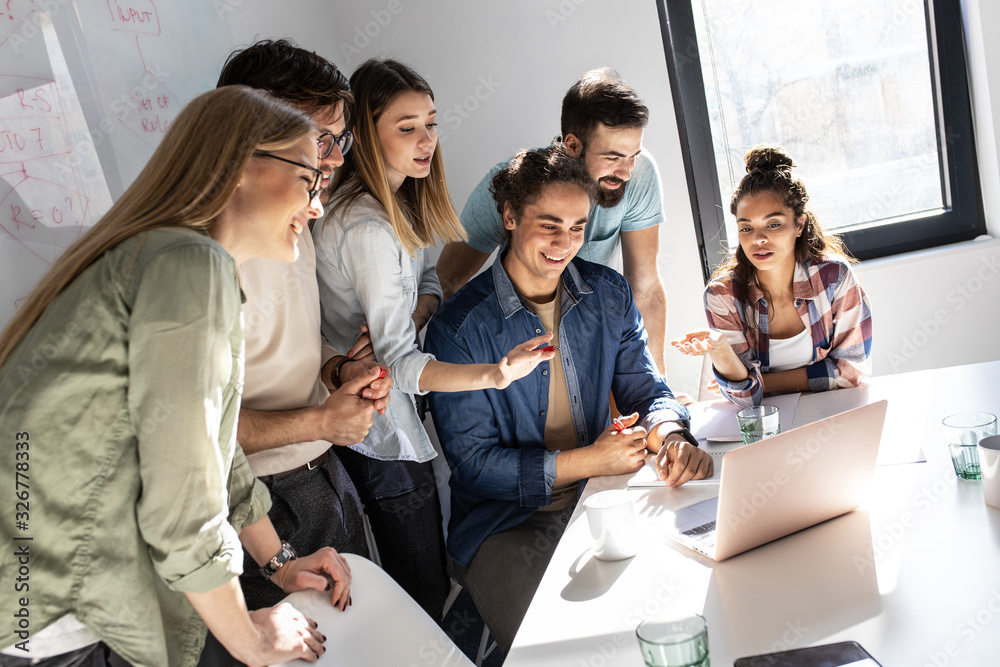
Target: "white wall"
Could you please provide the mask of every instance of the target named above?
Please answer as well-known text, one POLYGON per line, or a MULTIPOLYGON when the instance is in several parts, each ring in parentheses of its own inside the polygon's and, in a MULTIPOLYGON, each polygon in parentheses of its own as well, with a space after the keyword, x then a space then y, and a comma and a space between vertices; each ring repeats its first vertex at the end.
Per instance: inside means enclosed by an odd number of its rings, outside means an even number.
MULTIPOLYGON (((237 44, 246 44, 256 37, 288 36, 334 61, 349 73, 368 56, 392 56, 411 64, 427 78, 435 91, 444 153, 456 207, 460 209, 473 186, 492 165, 521 147, 545 145, 558 130, 561 97, 584 70, 605 65, 614 67, 643 96, 652 113, 644 142, 661 167, 667 222, 661 229, 661 274, 667 286, 670 307, 668 338, 704 324, 700 295, 703 285, 655 4, 650 0, 506 0, 499 2, 460 0, 359 0, 331 4, 316 0, 310 12, 274 12, 274 1, 243 0, 230 15, 237 44)), ((945 249, 863 263, 860 273, 874 304, 874 360, 876 373, 883 374, 1000 358, 996 308, 1000 303, 1000 242, 962 244, 945 249)), ((1000 5, 989 0, 966 0, 979 140, 990 228, 1000 232, 1000 187, 997 160, 1000 113, 1000 42, 983 39, 1000 28, 1000 5)), ((701 363, 668 350, 669 375, 675 389, 695 390, 701 363)))

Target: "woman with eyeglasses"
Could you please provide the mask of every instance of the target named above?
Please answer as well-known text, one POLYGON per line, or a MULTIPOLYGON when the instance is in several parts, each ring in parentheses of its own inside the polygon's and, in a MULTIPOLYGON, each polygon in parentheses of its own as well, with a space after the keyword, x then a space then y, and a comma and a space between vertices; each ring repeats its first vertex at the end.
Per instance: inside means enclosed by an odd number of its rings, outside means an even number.
POLYGON ((232 655, 248 665, 267 665, 301 657, 314 662, 325 649, 316 625, 288 605, 248 613, 237 581, 246 548, 273 583, 286 591, 330 588, 333 603, 343 610, 349 600, 350 572, 342 558, 330 548, 299 559, 281 542, 267 518, 268 492, 252 475, 234 436, 242 382, 241 296, 236 265, 255 256, 290 262, 308 219, 321 215, 315 129, 306 115, 264 93, 238 85, 204 93, 181 112, 142 173, 102 219, 58 260, 0 336, 0 421, 5 438, 2 495, 19 498, 18 510, 0 513, 0 532, 3 536, 0 641, 4 665, 103 665, 115 654, 130 664, 185 666, 197 664, 206 624, 232 655))
POLYGON ((555 353, 534 349, 549 340, 548 335, 528 340, 495 364, 451 364, 440 362, 420 350, 417 336, 440 302, 441 290, 433 263, 423 252, 432 243, 464 239, 464 233, 450 200, 437 138, 433 92, 425 80, 409 67, 394 60, 368 60, 354 72, 349 81, 355 100, 353 113, 355 146, 335 178, 328 216, 313 227, 325 338, 342 350, 351 345, 360 325, 367 325, 376 359, 390 367, 395 384, 385 415, 377 415, 364 442, 336 450, 361 494, 384 568, 432 617, 439 618, 449 589, 440 508, 431 460, 436 455, 418 413, 415 400, 429 391, 460 391, 481 388, 504 388, 555 353))
POLYGON ((739 245, 728 261, 717 269, 703 295, 709 328, 693 331, 671 344, 686 355, 709 355, 720 391, 732 402, 743 407, 759 405, 764 394, 830 390, 857 385, 870 375, 871 315, 868 299, 852 270, 853 258, 849 258, 838 236, 826 232, 807 205, 809 200, 803 181, 793 174, 794 162, 781 148, 759 145, 745 156, 747 173, 731 197, 731 212, 736 218, 739 245))

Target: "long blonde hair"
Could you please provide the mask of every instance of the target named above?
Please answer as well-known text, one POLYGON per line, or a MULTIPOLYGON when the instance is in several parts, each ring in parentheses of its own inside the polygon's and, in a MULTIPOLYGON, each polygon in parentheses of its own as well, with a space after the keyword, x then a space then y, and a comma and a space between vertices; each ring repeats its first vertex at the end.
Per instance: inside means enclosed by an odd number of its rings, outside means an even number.
POLYGON ((0 367, 57 295, 89 266, 108 250, 136 234, 163 227, 185 227, 208 231, 228 203, 248 161, 255 151, 272 151, 290 147, 314 129, 308 115, 266 93, 243 86, 227 86, 206 93, 193 100, 179 114, 145 167, 130 187, 99 221, 64 253, 40 282, 0 336, 0 367))
POLYGON ((444 242, 466 240, 466 235, 451 202, 444 171, 443 157, 439 145, 434 152, 428 177, 419 179, 407 178, 395 193, 390 187, 376 129, 378 120, 399 94, 411 91, 424 93, 434 99, 433 93, 427 82, 408 66, 391 59, 381 60, 371 59, 362 64, 351 76, 350 85, 355 99, 353 132, 356 140, 354 148, 345 158, 345 163, 338 171, 332 188, 334 199, 331 214, 346 209, 364 194, 370 194, 385 209, 392 227, 403 248, 411 257, 437 239, 444 242))

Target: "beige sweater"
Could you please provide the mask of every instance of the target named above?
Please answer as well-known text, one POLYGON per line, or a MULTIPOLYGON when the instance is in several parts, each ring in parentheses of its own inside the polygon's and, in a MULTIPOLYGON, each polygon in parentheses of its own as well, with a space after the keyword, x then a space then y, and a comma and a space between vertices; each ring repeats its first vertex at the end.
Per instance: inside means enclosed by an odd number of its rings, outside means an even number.
MULTIPOLYGON (((315 266, 315 252, 311 234, 305 229, 298 242, 298 258, 292 263, 263 259, 251 259, 239 267, 240 282, 246 298, 243 308, 246 349, 245 375, 242 407, 254 410, 290 410, 321 404, 330 394, 319 378, 321 367, 337 352, 321 336, 320 306, 315 266)), ((257 452, 247 456, 252 472, 258 476, 275 474, 294 469, 314 459, 331 446, 327 441, 311 441, 257 452)))

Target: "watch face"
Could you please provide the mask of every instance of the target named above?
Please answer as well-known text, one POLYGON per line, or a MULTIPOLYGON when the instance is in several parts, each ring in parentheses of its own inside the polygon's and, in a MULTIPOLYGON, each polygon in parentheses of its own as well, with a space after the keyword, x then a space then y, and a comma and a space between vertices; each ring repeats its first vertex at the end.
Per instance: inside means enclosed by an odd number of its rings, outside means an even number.
POLYGON ((273 574, 290 560, 297 558, 295 550, 286 542, 282 542, 281 550, 266 564, 260 570, 261 575, 266 579, 270 579, 273 574))
POLYGON ((278 553, 272 560, 279 567, 283 565, 288 561, 295 557, 295 552, 289 544, 283 542, 281 550, 278 553))

